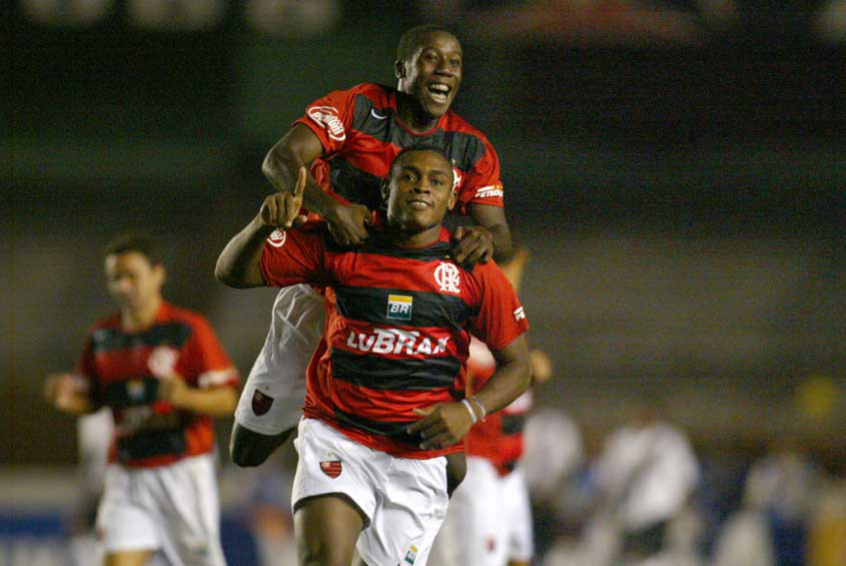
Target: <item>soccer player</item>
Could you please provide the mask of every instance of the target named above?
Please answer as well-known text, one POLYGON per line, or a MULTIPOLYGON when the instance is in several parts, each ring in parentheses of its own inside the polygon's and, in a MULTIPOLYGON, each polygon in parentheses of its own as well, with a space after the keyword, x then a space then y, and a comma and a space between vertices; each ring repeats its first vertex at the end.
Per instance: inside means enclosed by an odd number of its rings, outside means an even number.
POLYGON ((89 333, 76 373, 49 376, 46 385, 46 398, 58 409, 74 415, 89 414, 106 405, 113 412, 115 431, 97 523, 106 551, 106 566, 141 566, 158 553, 174 566, 223 566, 225 562, 219 539, 219 508, 215 469, 212 417, 230 416, 236 405, 238 374, 216 338, 210 324, 200 315, 164 302, 161 291, 167 274, 152 240, 143 234, 128 234, 115 239, 106 250, 105 268, 108 290, 119 305, 119 312, 96 323, 89 333))
POLYGON ((374 566, 404 563, 425 566, 433 539, 446 513, 448 499, 445 454, 463 449, 459 443, 474 423, 509 404, 527 388, 530 379, 529 356, 524 334, 528 327, 524 311, 506 278, 492 261, 466 271, 451 256, 451 234, 442 224, 446 211, 456 203, 452 164, 444 154, 434 149, 405 148, 394 161, 382 194, 387 203, 386 218, 375 214, 367 243, 359 247, 339 246, 324 230, 288 230, 299 211, 307 179, 305 167, 300 170, 295 193, 278 193, 266 199, 256 217, 225 246, 215 272, 220 281, 235 287, 284 286, 307 281, 326 286, 327 323, 321 343, 309 366, 306 402, 295 445, 300 456, 293 491, 295 531, 301 565, 349 566, 356 546, 364 562, 374 566), (471 331, 486 342, 499 364, 495 373, 475 397, 464 399, 464 375, 471 331))
MULTIPOLYGON (((396 89, 368 82, 343 91, 335 91, 309 105, 305 113, 267 155, 262 169, 273 186, 281 192, 292 192, 300 168, 310 164, 304 195, 304 206, 327 222, 330 233, 342 245, 362 245, 368 238, 368 227, 372 222, 372 211, 381 204, 380 184, 396 155, 405 147, 424 144, 443 150, 452 161, 457 192, 456 213, 469 221, 454 231, 451 254, 464 267, 491 259, 503 260, 511 255, 511 237, 503 206, 503 193, 498 156, 486 137, 451 110, 463 77, 463 54, 460 42, 451 32, 436 26, 419 26, 408 31, 400 38, 394 67, 398 83, 396 89)), ((231 446, 232 461, 241 466, 260 465, 290 435, 299 420, 305 395, 304 372, 321 334, 324 317, 321 295, 308 285, 283 287, 274 303, 270 332, 246 382, 236 413, 231 446)), ((451 467, 452 488, 463 476, 463 459, 451 467)))

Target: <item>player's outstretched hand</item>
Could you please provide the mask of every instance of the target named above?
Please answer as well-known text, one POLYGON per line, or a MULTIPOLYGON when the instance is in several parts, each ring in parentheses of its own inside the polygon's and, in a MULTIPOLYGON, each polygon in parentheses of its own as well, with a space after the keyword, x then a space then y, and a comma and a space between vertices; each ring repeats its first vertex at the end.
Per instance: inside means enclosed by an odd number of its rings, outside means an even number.
POLYGON ((477 263, 486 263, 493 258, 494 250, 493 238, 490 232, 485 228, 481 226, 462 227, 456 229, 453 235, 453 244, 451 253, 454 260, 465 269, 471 269, 477 263))
POLYGON ((263 225, 281 229, 289 229, 304 222, 306 216, 300 215, 307 176, 306 167, 300 167, 297 182, 293 193, 285 192, 278 192, 266 198, 260 210, 260 217, 263 225))
POLYGON ((415 412, 423 418, 407 428, 407 432, 412 435, 419 435, 421 441, 420 448, 425 450, 446 448, 460 441, 469 431, 473 424, 473 420, 463 403, 441 403, 421 409, 415 409, 415 412))
POLYGON ((343 246, 360 246, 368 237, 367 226, 372 225, 373 218, 372 213, 366 206, 358 204, 339 204, 328 212, 324 217, 328 225, 330 232, 336 241, 343 246))

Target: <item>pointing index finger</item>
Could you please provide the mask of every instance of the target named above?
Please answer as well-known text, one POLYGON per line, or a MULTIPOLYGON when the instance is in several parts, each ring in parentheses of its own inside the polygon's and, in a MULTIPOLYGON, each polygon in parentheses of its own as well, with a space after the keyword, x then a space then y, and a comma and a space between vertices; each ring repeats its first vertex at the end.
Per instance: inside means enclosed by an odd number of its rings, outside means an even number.
POLYGON ((294 195, 297 198, 301 198, 303 197, 307 179, 307 171, 304 165, 299 168, 297 183, 295 188, 294 195))

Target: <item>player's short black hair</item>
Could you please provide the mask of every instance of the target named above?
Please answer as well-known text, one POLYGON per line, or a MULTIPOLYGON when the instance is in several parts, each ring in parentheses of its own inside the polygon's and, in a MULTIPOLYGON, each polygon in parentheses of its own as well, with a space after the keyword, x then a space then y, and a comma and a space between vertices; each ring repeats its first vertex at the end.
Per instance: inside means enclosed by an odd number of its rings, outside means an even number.
POLYGON ((389 177, 393 176, 394 165, 399 161, 402 156, 408 153, 418 151, 430 151, 439 154, 448 164, 452 165, 452 161, 450 159, 442 149, 433 145, 422 143, 421 144, 417 144, 403 148, 395 157, 391 164, 389 172, 389 177))
POLYGON ((157 241, 152 236, 145 232, 133 230, 122 233, 114 237, 107 245, 104 250, 104 256, 108 256, 117 255, 130 252, 136 252, 143 255, 147 258, 151 265, 158 265, 163 263, 157 241))
POLYGON ((403 33, 399 41, 397 49, 397 60, 403 62, 408 61, 413 55, 420 44, 423 36, 431 33, 440 32, 447 33, 457 38, 453 32, 442 26, 434 24, 424 24, 412 28, 403 33))

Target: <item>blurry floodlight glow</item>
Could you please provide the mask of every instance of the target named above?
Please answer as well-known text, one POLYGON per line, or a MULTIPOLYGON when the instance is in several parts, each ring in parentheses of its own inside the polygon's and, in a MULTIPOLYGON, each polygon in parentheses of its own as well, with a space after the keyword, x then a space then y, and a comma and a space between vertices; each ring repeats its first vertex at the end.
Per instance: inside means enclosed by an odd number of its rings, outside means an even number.
POLYGON ((132 23, 141 28, 172 31, 197 31, 210 29, 221 23, 225 14, 225 4, 223 0, 128 0, 127 5, 128 16, 132 23))
POLYGON ((320 36, 332 31, 340 21, 341 7, 339 0, 248 0, 245 10, 245 17, 254 29, 265 34, 278 37, 295 37, 299 38, 320 36))
POLYGON ((21 7, 24 14, 33 21, 43 25, 76 26, 82 27, 94 24, 108 15, 112 8, 112 0, 21 0, 21 7))
POLYGON ((826 420, 833 415, 839 399, 840 390, 832 379, 825 375, 818 374, 809 376, 798 385, 795 398, 802 415, 817 420, 826 420))
POLYGON ((846 41, 846 0, 830 0, 822 6, 816 15, 815 27, 817 34, 822 40, 828 43, 835 44, 846 41))

